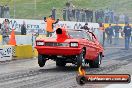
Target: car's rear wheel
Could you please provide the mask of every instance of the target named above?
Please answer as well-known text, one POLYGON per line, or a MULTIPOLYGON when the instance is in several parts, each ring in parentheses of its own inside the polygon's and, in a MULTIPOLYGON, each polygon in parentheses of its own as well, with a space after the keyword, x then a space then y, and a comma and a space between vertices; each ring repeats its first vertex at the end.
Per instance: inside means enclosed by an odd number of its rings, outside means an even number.
POLYGON ((84 67, 85 65, 85 57, 84 59, 85 55, 85 52, 84 54, 85 50, 83 49, 81 53, 78 55, 77 56, 77 67, 81 67, 80 66, 84 67))
POLYGON ((90 68, 99 68, 101 64, 102 57, 103 56, 99 54, 97 58, 95 59, 97 60, 91 61, 89 63, 90 68))
POLYGON ((44 66, 46 62, 46 58, 44 58, 44 56, 40 54, 38 56, 38 63, 40 67, 43 67, 44 66))
POLYGON ((67 64, 65 62, 59 59, 57 59, 56 62, 56 66, 59 67, 63 67, 67 64))

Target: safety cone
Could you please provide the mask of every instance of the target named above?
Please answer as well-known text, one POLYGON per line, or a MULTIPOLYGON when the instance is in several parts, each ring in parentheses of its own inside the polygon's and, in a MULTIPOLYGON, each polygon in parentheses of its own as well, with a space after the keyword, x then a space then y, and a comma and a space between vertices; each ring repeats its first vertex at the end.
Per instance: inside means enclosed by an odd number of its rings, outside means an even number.
POLYGON ((15 34, 15 32, 13 28, 11 34, 9 41, 9 45, 16 45, 15 34))

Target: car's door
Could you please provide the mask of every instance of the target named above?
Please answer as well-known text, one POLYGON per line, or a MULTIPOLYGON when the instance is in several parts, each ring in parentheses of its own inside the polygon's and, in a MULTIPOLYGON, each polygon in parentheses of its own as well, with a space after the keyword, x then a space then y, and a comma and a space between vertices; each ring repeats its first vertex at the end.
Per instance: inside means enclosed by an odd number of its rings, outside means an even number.
POLYGON ((96 57, 97 57, 98 53, 98 47, 96 46, 98 46, 93 37, 91 33, 91 35, 88 33, 86 33, 87 37, 87 47, 90 47, 86 49, 91 49, 86 51, 89 51, 87 53, 88 57, 91 57, 88 59, 92 59, 96 57))
POLYGON ((91 36, 92 34, 91 38, 92 36, 92 40, 95 50, 95 55, 92 56, 97 57, 99 53, 100 49, 99 45, 100 47, 100 44, 97 39, 95 35, 92 33, 91 36))
POLYGON ((86 59, 91 59, 93 55, 95 50, 94 50, 93 46, 94 47, 92 43, 92 40, 90 36, 85 32, 83 32, 83 35, 86 41, 85 40, 86 53, 86 59))

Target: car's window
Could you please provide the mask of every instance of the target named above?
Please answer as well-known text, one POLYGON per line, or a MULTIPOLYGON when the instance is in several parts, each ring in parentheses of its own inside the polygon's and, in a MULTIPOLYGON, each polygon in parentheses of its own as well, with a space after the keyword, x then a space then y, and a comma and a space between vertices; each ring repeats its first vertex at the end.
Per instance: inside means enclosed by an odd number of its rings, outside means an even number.
MULTIPOLYGON (((73 38, 84 38, 89 40, 92 41, 92 37, 90 37, 90 35, 84 31, 70 31, 72 30, 68 31, 68 35, 73 38)), ((52 35, 52 38, 56 38, 57 36, 55 31, 52 35)))
POLYGON ((90 33, 89 32, 89 36, 92 42, 93 40, 94 42, 92 34, 90 33))
POLYGON ((69 33, 70 37, 75 38, 84 38, 90 40, 91 40, 91 38, 88 33, 87 33, 84 31, 68 31, 68 35, 69 33))
POLYGON ((85 38, 91 41, 92 39, 88 33, 84 32, 85 38))
POLYGON ((69 36, 73 38, 85 38, 85 37, 82 31, 68 31, 69 36))

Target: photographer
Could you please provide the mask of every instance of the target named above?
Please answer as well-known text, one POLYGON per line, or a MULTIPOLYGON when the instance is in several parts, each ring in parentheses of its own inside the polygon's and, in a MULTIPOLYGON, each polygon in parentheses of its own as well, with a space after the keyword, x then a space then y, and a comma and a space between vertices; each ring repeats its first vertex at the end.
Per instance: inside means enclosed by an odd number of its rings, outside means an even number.
POLYGON ((6 18, 1 26, 1 32, 3 41, 3 45, 4 45, 8 44, 9 38, 9 28, 10 30, 9 24, 9 20, 7 19, 6 18))

